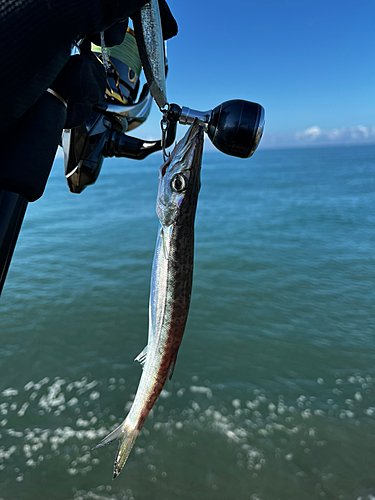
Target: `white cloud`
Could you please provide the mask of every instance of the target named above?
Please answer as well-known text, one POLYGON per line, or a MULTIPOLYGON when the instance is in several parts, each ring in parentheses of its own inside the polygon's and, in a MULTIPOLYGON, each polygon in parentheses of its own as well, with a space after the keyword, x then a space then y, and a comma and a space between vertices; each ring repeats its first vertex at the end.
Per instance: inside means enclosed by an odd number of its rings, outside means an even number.
POLYGON ((295 139, 297 142, 304 143, 310 142, 311 143, 327 144, 331 143, 350 144, 366 142, 375 142, 375 127, 366 127, 362 125, 347 127, 328 129, 322 129, 315 125, 301 131, 296 132, 295 139))
POLYGON ((339 146, 348 145, 375 144, 375 126, 366 127, 362 125, 347 127, 324 129, 317 125, 314 125, 302 130, 295 132, 287 132, 283 133, 279 132, 268 132, 266 127, 260 146, 261 149, 276 148, 286 148, 336 145, 339 146))
POLYGON ((373 134, 373 130, 365 127, 361 125, 360 124, 357 128, 363 135, 363 136, 367 138, 368 136, 373 134))
POLYGON ((307 129, 303 131, 300 131, 295 134, 296 139, 309 139, 314 140, 321 136, 322 134, 322 130, 317 126, 312 126, 307 129))

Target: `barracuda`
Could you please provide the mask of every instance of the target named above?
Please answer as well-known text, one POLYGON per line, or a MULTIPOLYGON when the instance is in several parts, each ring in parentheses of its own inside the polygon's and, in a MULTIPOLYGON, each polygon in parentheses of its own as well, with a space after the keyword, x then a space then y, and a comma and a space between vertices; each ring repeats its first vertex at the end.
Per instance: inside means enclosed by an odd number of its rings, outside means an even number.
POLYGON ((152 272, 149 311, 149 321, 148 344, 136 359, 143 365, 143 370, 134 402, 124 422, 99 443, 96 448, 106 445, 115 439, 119 439, 119 446, 114 465, 114 479, 120 473, 138 436, 147 416, 154 405, 167 380, 172 374, 183 335, 188 315, 192 286, 194 251, 194 223, 200 185, 200 175, 204 135, 202 127, 195 121, 181 141, 177 144, 168 160, 160 167, 157 203, 156 209, 160 224, 154 257, 152 272))

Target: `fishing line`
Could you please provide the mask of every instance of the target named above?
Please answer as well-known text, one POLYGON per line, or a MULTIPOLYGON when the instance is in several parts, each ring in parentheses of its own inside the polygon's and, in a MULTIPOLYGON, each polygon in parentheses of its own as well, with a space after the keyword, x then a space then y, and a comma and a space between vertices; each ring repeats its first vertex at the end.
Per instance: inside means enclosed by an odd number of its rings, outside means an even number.
POLYGON ((168 116, 169 108, 169 104, 165 104, 167 105, 163 108, 159 108, 162 113, 162 118, 160 123, 161 129, 162 134, 161 141, 163 156, 164 161, 165 161, 169 158, 170 154, 166 152, 166 143, 167 133, 169 128, 170 122, 167 117, 168 116))

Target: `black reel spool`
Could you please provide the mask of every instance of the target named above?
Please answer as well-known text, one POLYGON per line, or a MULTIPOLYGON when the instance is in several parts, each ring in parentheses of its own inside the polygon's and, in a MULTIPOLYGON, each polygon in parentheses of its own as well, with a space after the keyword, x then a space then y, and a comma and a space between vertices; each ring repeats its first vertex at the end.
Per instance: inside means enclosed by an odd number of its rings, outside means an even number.
POLYGON ((231 100, 223 103, 215 108, 212 112, 211 118, 209 122, 207 134, 216 148, 226 154, 241 158, 247 158, 251 157, 257 148, 261 139, 263 133, 265 121, 264 114, 264 109, 260 104, 242 100, 231 100))
POLYGON ((180 108, 176 103, 169 106, 168 118, 172 121, 178 120, 180 123, 190 125, 196 117, 204 127, 205 131, 215 147, 225 154, 241 158, 247 158, 251 157, 257 148, 261 139, 263 133, 265 121, 265 112, 263 107, 259 104, 253 102, 242 100, 230 100, 219 105, 212 110, 203 112, 184 107, 180 108))

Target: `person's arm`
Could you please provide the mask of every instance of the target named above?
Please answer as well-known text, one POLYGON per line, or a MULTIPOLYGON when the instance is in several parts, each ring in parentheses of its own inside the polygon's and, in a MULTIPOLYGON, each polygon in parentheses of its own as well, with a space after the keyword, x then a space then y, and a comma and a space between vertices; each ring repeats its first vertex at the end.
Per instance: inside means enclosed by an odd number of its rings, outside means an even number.
MULTIPOLYGON (((124 36, 127 18, 145 4, 145 0, 0 0, 0 47, 2 54, 2 67, 6 70, 0 80, 0 147, 2 154, 0 165, 0 294, 2 289, 28 202, 37 200, 43 193, 61 134, 67 119, 67 103, 51 87, 69 61, 72 42, 86 35, 90 37, 104 30, 106 45, 120 44, 124 36)), ((177 33, 177 25, 164 0, 160 0, 164 38, 169 38, 177 33)), ((86 68, 93 81, 100 81, 95 92, 100 100, 104 94, 105 74, 103 69, 89 62, 86 68)), ((64 78, 60 79, 61 92, 64 93, 64 79, 69 77, 70 69, 66 69, 64 78)), ((95 104, 95 95, 89 98, 89 105, 95 104)), ((80 75, 84 75, 86 69, 82 66, 80 75)))
POLYGON ((147 0, 33 0, 1 0, 0 8, 0 45, 2 57, 3 76, 0 81, 0 134, 4 131, 34 104, 55 79, 69 59, 72 42, 84 34, 99 32, 108 28, 118 21, 126 18, 145 4, 147 0))

